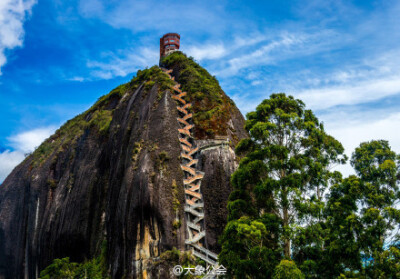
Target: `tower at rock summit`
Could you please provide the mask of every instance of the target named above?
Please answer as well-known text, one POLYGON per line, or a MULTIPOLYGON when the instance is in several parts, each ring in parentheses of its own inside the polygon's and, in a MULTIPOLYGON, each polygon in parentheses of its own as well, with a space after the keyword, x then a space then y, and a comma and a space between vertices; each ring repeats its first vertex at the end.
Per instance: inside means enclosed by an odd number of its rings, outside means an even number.
POLYGON ((180 35, 176 33, 168 33, 161 37, 160 40, 160 59, 165 56, 175 51, 179 50, 180 46, 180 35))

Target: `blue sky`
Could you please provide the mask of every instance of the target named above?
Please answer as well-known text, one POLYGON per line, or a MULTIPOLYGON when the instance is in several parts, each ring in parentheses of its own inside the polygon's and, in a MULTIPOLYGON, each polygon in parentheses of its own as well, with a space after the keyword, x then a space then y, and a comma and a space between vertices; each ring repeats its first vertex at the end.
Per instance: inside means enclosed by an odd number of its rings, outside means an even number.
MULTIPOLYGON (((233 99, 244 114, 252 109, 272 92, 285 92, 303 100, 325 124, 327 131, 343 143, 349 155, 361 141, 376 139, 388 139, 395 151, 400 152, 400 133, 396 133, 400 123, 400 2, 392 0, 384 1, 312 1, 284 1, 280 0, 258 1, 185 1, 69 0, 1 0, 0 5, 0 114, 2 121, 0 127, 0 182, 24 157, 24 153, 29 152, 64 122, 88 108, 101 96, 120 84, 129 81, 138 70, 158 63, 159 37, 168 31, 181 33, 181 50, 192 56, 218 78, 225 92, 233 99)), ((350 167, 341 168, 346 174, 351 172, 350 167)))

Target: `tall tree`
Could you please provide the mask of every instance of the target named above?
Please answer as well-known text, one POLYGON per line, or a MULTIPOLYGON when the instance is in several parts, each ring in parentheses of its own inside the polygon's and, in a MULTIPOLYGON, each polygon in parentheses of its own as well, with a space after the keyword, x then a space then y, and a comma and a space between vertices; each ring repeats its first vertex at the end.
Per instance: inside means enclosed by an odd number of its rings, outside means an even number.
POLYGON ((400 278, 400 252, 399 248, 400 210, 396 208, 400 201, 399 180, 399 156, 391 150, 387 141, 380 140, 361 143, 352 155, 351 163, 358 176, 351 176, 333 185, 328 196, 327 206, 325 210, 326 222, 325 248, 320 263, 319 274, 326 278, 334 278, 340 274, 344 278, 348 276, 352 278, 400 278))
MULTIPOLYGON (((291 243, 297 231, 297 224, 309 224, 322 218, 323 196, 332 174, 329 168, 333 164, 344 163, 346 159, 342 145, 324 131, 324 126, 318 120, 311 110, 306 110, 304 103, 284 94, 271 94, 269 99, 264 100, 254 111, 247 114, 246 128, 251 137, 241 141, 237 147, 237 152, 243 156, 238 169, 232 176, 232 184, 234 188, 228 204, 229 214, 229 221, 221 241, 222 247, 221 262, 225 261, 228 254, 227 250, 231 245, 233 240, 228 236, 229 228, 244 216, 263 222, 270 222, 274 219, 279 226, 265 227, 274 229, 268 232, 271 247, 277 244, 281 248, 285 257, 291 258, 291 243)), ((239 258, 243 258, 245 254, 242 250, 239 258)), ((232 251, 229 259, 234 257, 232 251)), ((230 268, 235 268, 231 262, 230 268)))
POLYGON ((357 213, 359 202, 362 196, 361 181, 358 177, 353 175, 343 179, 338 179, 332 186, 328 195, 325 210, 325 221, 324 250, 322 251, 316 268, 319 275, 324 278, 335 278, 341 274, 345 274, 357 278, 356 276, 352 276, 354 272, 360 272, 362 268, 361 251, 359 237, 362 227, 361 221, 357 213))
POLYGON ((399 179, 400 175, 399 170, 400 156, 391 150, 388 142, 383 140, 362 143, 355 151, 352 156, 351 163, 360 179, 361 180, 360 187, 361 196, 359 202, 359 216, 362 227, 359 233, 359 243, 364 260, 365 272, 368 277, 373 278, 397 278, 400 274, 400 266, 393 266, 393 259, 399 259, 400 252, 398 248, 400 237, 398 232, 400 228, 400 210, 396 208, 400 202, 399 179))

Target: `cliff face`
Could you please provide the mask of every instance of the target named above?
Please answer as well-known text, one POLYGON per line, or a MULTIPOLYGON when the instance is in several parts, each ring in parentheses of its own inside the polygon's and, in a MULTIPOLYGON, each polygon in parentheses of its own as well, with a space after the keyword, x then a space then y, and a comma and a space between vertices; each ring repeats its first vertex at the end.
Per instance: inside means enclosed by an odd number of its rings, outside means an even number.
MULTIPOLYGON (((72 261, 80 262, 98 256, 104 243, 107 248, 107 268, 112 278, 136 278, 139 274, 143 276, 169 278, 169 267, 155 269, 162 253, 175 248, 185 250, 185 232, 183 173, 180 167, 180 156, 181 148, 178 138, 177 105, 169 88, 171 82, 157 66, 147 70, 140 71, 132 81, 117 88, 102 98, 89 110, 69 121, 64 125, 11 173, 0 187, 0 278, 33 278, 55 258, 70 257, 72 261)), ((183 87, 187 86, 188 99, 195 98, 193 109, 197 143, 201 150, 197 154, 199 170, 206 172, 202 184, 205 212, 206 244, 211 251, 218 252, 217 238, 221 233, 226 222, 226 204, 230 191, 229 176, 236 168, 237 160, 232 149, 239 139, 246 137, 243 117, 230 99, 221 91, 211 93, 220 96, 217 112, 212 104, 209 109, 214 111, 209 119, 203 117, 207 109, 205 104, 200 105, 195 102, 211 102, 210 92, 204 88, 197 92, 189 90, 193 81, 201 83, 206 72, 187 80, 183 78, 189 66, 198 65, 179 52, 168 57, 173 74, 183 87), (218 129, 214 128, 214 122, 219 122, 218 129)))

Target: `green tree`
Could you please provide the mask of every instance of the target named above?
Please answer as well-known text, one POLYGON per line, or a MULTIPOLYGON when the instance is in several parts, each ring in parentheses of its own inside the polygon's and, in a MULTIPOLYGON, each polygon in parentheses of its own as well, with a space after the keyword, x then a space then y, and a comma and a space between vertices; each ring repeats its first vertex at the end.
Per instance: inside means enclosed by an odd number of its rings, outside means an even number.
POLYGON ((400 194, 398 186, 399 174, 399 156, 392 151, 387 141, 380 140, 362 143, 352 155, 351 164, 355 169, 358 176, 351 176, 332 186, 325 211, 327 232, 324 245, 325 246, 319 272, 326 278, 333 278, 339 274, 344 278, 398 278, 400 274, 399 256, 400 256, 398 231, 400 224, 400 211, 394 207, 400 200, 400 194))
MULTIPOLYGON (((244 156, 241 160, 238 170, 232 175, 232 184, 234 189, 230 196, 228 206, 229 213, 227 226, 221 239, 222 249, 220 261, 238 274, 241 265, 234 265, 235 261, 249 258, 249 253, 244 249, 234 249, 227 251, 236 244, 243 245, 244 237, 232 237, 232 231, 244 215, 252 220, 262 222, 269 231, 263 236, 269 240, 265 244, 266 249, 272 249, 275 253, 282 250, 285 257, 291 259, 292 243, 298 233, 304 233, 303 229, 309 226, 320 227, 323 222, 323 197, 330 180, 335 175, 328 169, 333 164, 344 163, 346 159, 342 145, 332 137, 325 133, 323 124, 319 122, 311 110, 306 110, 304 103, 284 94, 271 94, 269 99, 264 100, 254 111, 247 114, 246 129, 250 133, 250 138, 242 140, 238 145, 236 150, 238 154, 244 156)), ((279 264, 279 258, 274 254, 275 265, 279 264)), ((250 247, 256 247, 255 243, 250 247)), ((312 243, 318 245, 322 243, 312 243)))
POLYGON ((305 278, 301 271, 296 266, 295 262, 283 259, 276 268, 274 274, 273 279, 303 279, 305 278))
POLYGON ((75 272, 79 264, 75 263, 71 263, 68 256, 67 258, 58 259, 54 259, 53 263, 47 267, 41 272, 40 273, 40 278, 43 279, 63 278, 68 279, 73 279, 75 275, 75 272))
POLYGON ((82 263, 78 266, 75 272, 75 277, 73 278, 80 279, 84 279, 88 278, 95 279, 101 279, 106 278, 103 274, 103 267, 100 261, 100 258, 96 258, 92 260, 87 262, 82 263))
POLYGON ((53 262, 42 271, 40 273, 40 279, 88 279, 86 278, 95 279, 99 279, 110 278, 106 274, 104 259, 101 255, 98 257, 91 260, 80 263, 70 262, 69 256, 65 258, 59 259, 54 259, 53 262))
POLYGON ((223 246, 219 259, 222 264, 226 266, 230 275, 234 275, 238 278, 270 278, 275 267, 281 258, 281 254, 275 238, 274 232, 278 231, 279 224, 277 218, 271 214, 266 214, 257 220, 253 220, 249 217, 241 217, 240 219, 229 222, 221 239, 223 246))
POLYGON ((362 229, 362 223, 357 213, 358 209, 358 204, 362 196, 361 180, 357 177, 353 175, 345 179, 339 179, 332 186, 328 195, 325 211, 325 218, 326 232, 324 240, 324 249, 318 265, 318 273, 325 278, 334 278, 342 274, 352 278, 356 275, 351 275, 353 271, 361 272, 362 268, 361 249, 360 247, 359 236, 362 229))
POLYGON ((400 225, 400 210, 394 207, 400 202, 399 179, 399 162, 400 156, 391 150, 388 142, 383 140, 362 143, 355 151, 352 156, 351 163, 360 179, 361 196, 359 202, 359 216, 362 227, 359 232, 359 244, 364 261, 365 273, 369 278, 396 278, 400 273, 399 265, 393 265, 393 259, 398 259, 399 253, 397 246, 400 240, 398 232, 400 225))

